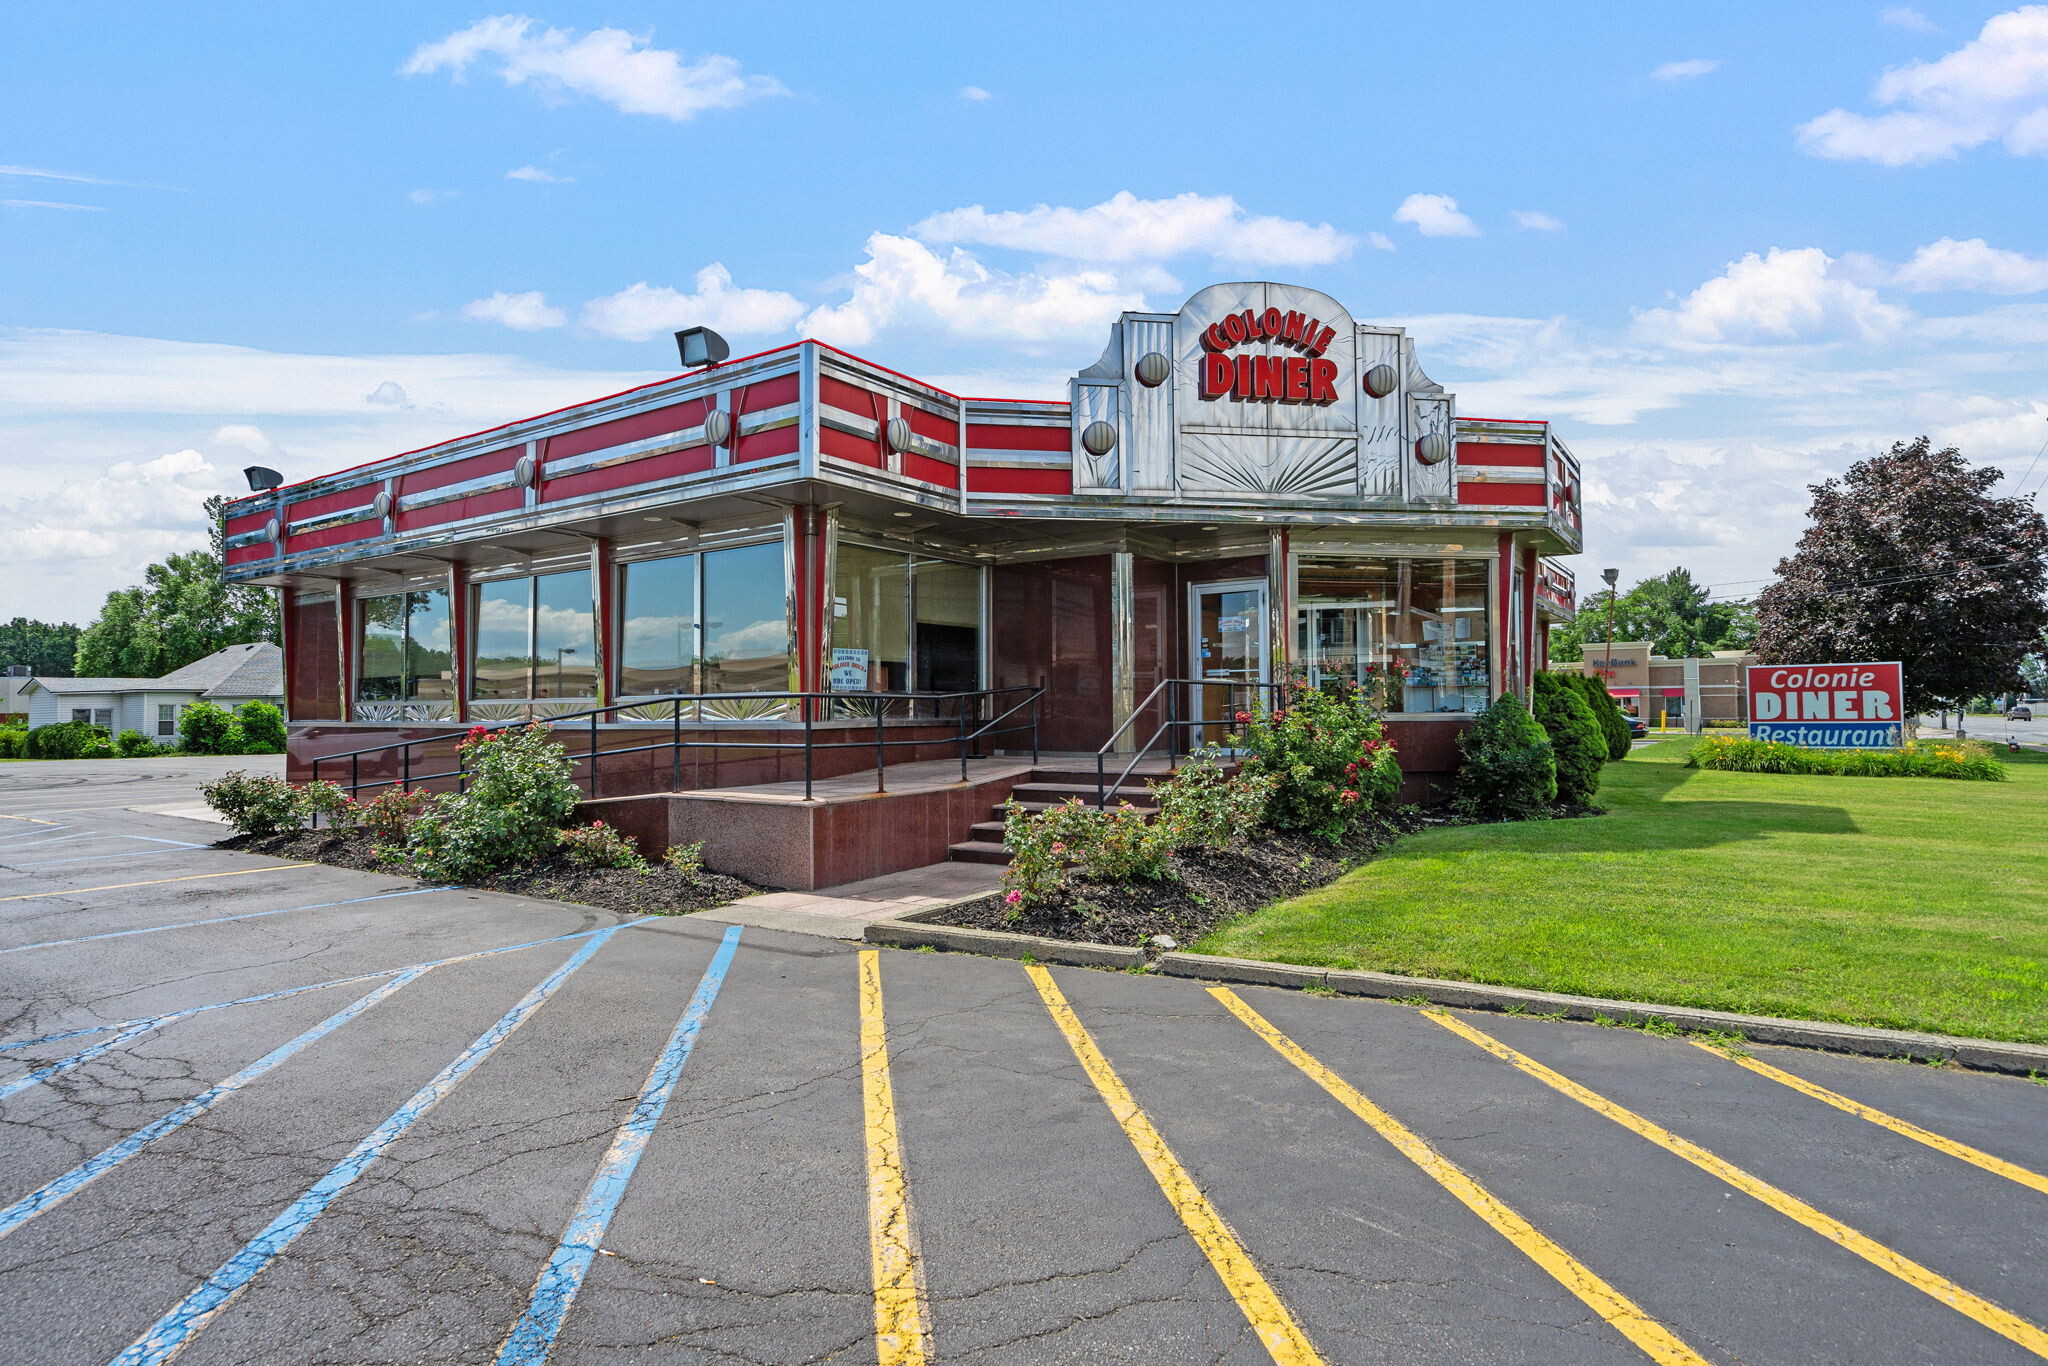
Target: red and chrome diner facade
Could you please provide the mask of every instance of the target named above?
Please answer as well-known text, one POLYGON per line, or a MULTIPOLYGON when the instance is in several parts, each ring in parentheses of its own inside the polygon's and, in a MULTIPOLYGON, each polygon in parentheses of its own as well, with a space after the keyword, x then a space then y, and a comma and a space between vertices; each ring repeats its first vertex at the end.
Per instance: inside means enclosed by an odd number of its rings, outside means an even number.
MULTIPOLYGON (((1526 692, 1550 626, 1572 614, 1571 576, 1549 560, 1581 549, 1579 466, 1544 421, 1460 417, 1401 329, 1357 322, 1327 294, 1253 281, 1209 286, 1173 314, 1125 313, 1063 402, 962 397, 808 339, 236 501, 225 510, 228 578, 282 589, 294 775, 309 757, 484 723, 621 705, 609 727, 672 721, 630 712, 634 697, 778 692, 943 692, 1044 685, 1042 746, 1081 753, 1102 746, 1164 678, 1394 679, 1390 727, 1413 773, 1452 768, 1455 734, 1501 691, 1526 692)), ((774 703, 710 700, 688 722, 730 736, 789 725, 774 703)), ((710 782, 753 781, 743 766, 710 782)))

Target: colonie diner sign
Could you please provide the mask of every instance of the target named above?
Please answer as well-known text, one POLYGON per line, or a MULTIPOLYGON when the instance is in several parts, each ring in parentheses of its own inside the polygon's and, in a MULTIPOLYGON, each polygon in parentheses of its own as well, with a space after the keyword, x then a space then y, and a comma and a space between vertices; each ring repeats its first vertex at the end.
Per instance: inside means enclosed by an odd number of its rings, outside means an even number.
POLYGON ((1323 355, 1335 338, 1337 329, 1299 311, 1268 307, 1263 312, 1250 308, 1228 314, 1203 330, 1199 396, 1206 401, 1227 396, 1242 400, 1325 405, 1337 402, 1338 364, 1323 355), (1250 341, 1289 348, 1305 354, 1283 355, 1231 352, 1250 341))
POLYGON ((1903 672, 1900 663, 1864 663, 1796 665, 1756 665, 1747 667, 1749 731, 1752 738, 1817 748, 1898 748, 1903 742, 1903 672))

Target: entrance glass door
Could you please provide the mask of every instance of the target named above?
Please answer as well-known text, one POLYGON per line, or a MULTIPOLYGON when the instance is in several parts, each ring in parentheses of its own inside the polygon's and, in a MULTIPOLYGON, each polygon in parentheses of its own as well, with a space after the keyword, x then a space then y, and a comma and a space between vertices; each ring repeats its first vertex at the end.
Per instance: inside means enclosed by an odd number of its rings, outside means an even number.
POLYGON ((1257 580, 1193 585, 1190 589, 1190 617, 1191 677, 1219 685, 1195 688, 1194 717, 1197 721, 1220 723, 1220 728, 1204 724, 1193 729, 1192 742, 1197 745, 1220 740, 1236 711, 1260 709, 1265 700, 1260 690, 1245 685, 1268 681, 1267 597, 1265 583, 1257 580))
POLYGON ((1297 655, 1305 670, 1309 686, 1356 684, 1362 686, 1369 682, 1367 667, 1375 661, 1379 647, 1378 628, 1382 604, 1362 602, 1319 602, 1301 607, 1297 614, 1297 655))

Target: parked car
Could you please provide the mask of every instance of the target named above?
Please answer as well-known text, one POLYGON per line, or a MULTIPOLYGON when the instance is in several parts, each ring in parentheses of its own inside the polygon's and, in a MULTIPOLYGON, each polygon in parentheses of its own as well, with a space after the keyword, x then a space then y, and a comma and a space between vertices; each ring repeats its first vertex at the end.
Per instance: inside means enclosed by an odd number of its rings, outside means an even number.
POLYGON ((1648 735, 1648 727, 1646 721, 1639 717, 1631 716, 1627 718, 1630 732, 1632 739, 1646 739, 1648 735))
POLYGON ((2031 722, 2033 718, 2032 708, 2027 705, 2023 704, 2012 707, 2006 714, 2006 719, 2012 721, 2031 722))

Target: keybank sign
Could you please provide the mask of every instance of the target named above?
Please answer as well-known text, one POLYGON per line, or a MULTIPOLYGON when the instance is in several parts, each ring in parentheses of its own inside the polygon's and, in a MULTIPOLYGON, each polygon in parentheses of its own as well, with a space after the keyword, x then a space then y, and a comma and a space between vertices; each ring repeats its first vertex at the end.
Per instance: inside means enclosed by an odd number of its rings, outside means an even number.
POLYGON ((1903 674, 1901 664, 1894 662, 1814 665, 1753 665, 1746 670, 1751 738, 1818 748, 1899 748, 1903 742, 1903 674))

